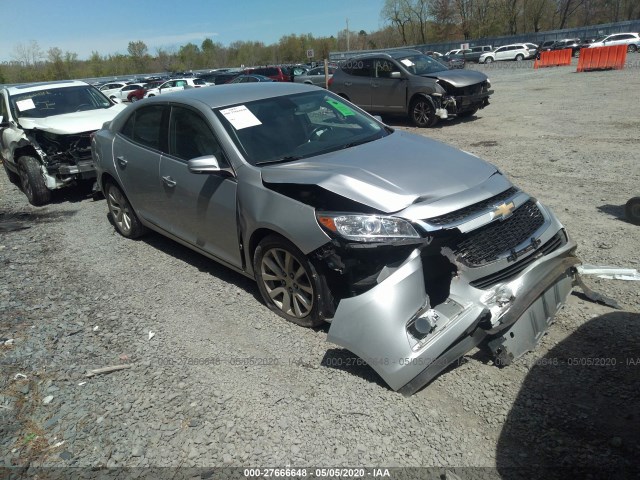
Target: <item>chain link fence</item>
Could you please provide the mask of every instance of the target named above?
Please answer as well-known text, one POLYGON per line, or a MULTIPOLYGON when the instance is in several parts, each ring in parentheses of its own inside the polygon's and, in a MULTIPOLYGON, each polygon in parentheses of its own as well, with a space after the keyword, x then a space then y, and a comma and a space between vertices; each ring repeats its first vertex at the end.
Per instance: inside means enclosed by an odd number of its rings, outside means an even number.
POLYGON ((425 44, 375 50, 365 50, 334 52, 330 52, 329 59, 333 61, 340 61, 360 54, 381 51, 387 51, 411 48, 419 50, 423 52, 434 51, 445 53, 451 50, 461 48, 461 44, 468 43, 470 47, 488 45, 494 47, 516 43, 533 43, 539 45, 548 40, 558 40, 568 38, 593 39, 598 37, 615 33, 630 32, 640 32, 640 20, 627 21, 574 28, 541 32, 535 32, 517 35, 488 37, 471 40, 460 40, 448 42, 425 44))

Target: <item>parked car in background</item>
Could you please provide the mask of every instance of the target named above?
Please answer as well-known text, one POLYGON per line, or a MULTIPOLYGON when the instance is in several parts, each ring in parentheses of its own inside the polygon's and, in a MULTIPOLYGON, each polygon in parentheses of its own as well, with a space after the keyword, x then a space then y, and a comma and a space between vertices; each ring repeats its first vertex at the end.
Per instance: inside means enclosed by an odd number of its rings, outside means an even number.
POLYGON ((269 82, 273 82, 276 81, 268 77, 262 75, 250 74, 243 74, 237 76, 233 79, 228 82, 229 84, 244 83, 269 82))
POLYGON ((223 72, 216 72, 208 74, 199 75, 198 79, 199 78, 205 81, 210 85, 219 85, 227 83, 242 73, 239 71, 225 71, 223 72))
POLYGON ((109 98, 113 100, 117 99, 121 101, 127 100, 130 93, 144 87, 140 84, 127 84, 119 89, 108 94, 109 98))
POLYGON ((106 83, 97 88, 106 96, 110 98, 113 94, 118 91, 125 86, 129 84, 129 82, 120 81, 122 82, 112 82, 106 83))
MULTIPOLYGON (((294 82, 308 84, 323 87, 325 87, 325 70, 324 66, 323 66, 310 69, 306 74, 294 76, 294 82)), ((328 79, 331 79, 337 67, 328 67, 328 79)))
POLYGON ((492 51, 482 54, 479 59, 479 63, 491 63, 495 61, 502 61, 511 60, 520 61, 530 59, 536 57, 537 45, 528 43, 519 43, 517 44, 507 45, 499 47, 492 51))
POLYGON ((552 46, 551 50, 555 50, 572 49, 572 56, 579 56, 580 49, 582 48, 582 41, 578 38, 574 38, 570 39, 564 39, 556 41, 552 46))
POLYGON ((287 67, 283 66, 268 66, 266 67, 256 67, 248 68, 243 71, 244 74, 253 74, 262 75, 271 78, 276 81, 283 82, 289 82, 292 80, 290 71, 287 67))
POLYGON ((316 327, 330 321, 327 340, 351 351, 374 369, 391 388, 407 395, 414 393, 476 346, 493 356, 495 365, 507 365, 535 346, 570 293, 578 260, 574 253, 576 246, 554 214, 537 200, 513 185, 496 167, 474 156, 420 135, 392 129, 331 92, 301 84, 276 82, 197 89, 133 104, 93 137, 93 154, 111 221, 122 236, 135 239, 150 228, 256 281, 262 300, 273 312, 298 325, 316 327))
POLYGON ((463 69, 466 63, 463 57, 458 57, 455 55, 451 56, 449 55, 445 55, 438 58, 433 57, 438 61, 446 66, 450 69, 463 69))
POLYGON ((454 49, 449 51, 444 54, 445 56, 449 56, 457 54, 463 50, 461 49, 454 49))
POLYGON ((556 40, 546 40, 540 44, 538 48, 538 52, 547 51, 548 51, 552 50, 553 46, 556 42, 556 40))
POLYGON ((640 46, 640 35, 637 33, 618 33, 597 38, 593 42, 589 44, 589 48, 608 46, 627 45, 627 52, 636 52, 640 46))
POLYGON ((148 82, 144 84, 139 88, 132 91, 128 93, 127 97, 127 101, 134 102, 142 99, 148 90, 155 88, 164 83, 164 79, 159 81, 154 81, 148 82))
POLYGON ((482 72, 467 70, 451 70, 441 62, 416 50, 398 50, 394 51, 366 54, 349 59, 334 73, 329 89, 367 111, 379 114, 394 114, 407 115, 417 127, 432 127, 441 119, 472 115, 489 104, 489 98, 492 93, 487 76, 482 72))
POLYGON ((86 182, 92 185, 95 177, 95 168, 91 157, 90 144, 92 134, 126 107, 115 103, 87 83, 79 81, 61 81, 55 82, 22 85, 7 87, 0 90, 0 155, 9 179, 20 186, 32 205, 42 205, 50 202, 52 190, 86 182))
POLYGON ((480 58, 482 54, 489 52, 493 50, 489 44, 484 46, 475 46, 468 49, 460 50, 457 54, 448 55, 448 58, 453 59, 461 59, 465 62, 471 62, 478 63, 480 58))
POLYGON ((150 89, 145 93, 144 98, 146 98, 168 93, 180 91, 191 88, 198 88, 207 86, 207 84, 202 78, 180 78, 166 81, 157 87, 150 89))

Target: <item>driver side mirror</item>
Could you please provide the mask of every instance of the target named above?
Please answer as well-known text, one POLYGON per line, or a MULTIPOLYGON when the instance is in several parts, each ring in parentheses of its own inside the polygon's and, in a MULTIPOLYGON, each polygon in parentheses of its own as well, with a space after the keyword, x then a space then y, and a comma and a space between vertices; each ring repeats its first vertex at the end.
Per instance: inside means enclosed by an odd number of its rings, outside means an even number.
POLYGON ((394 71, 390 73, 390 78, 399 79, 403 78, 401 72, 397 71, 394 71))
POLYGON ((222 174, 225 176, 234 176, 230 168, 221 168, 215 155, 207 155, 205 156, 197 157, 189 160, 187 163, 188 169, 190 173, 199 174, 213 174, 211 173, 222 174))

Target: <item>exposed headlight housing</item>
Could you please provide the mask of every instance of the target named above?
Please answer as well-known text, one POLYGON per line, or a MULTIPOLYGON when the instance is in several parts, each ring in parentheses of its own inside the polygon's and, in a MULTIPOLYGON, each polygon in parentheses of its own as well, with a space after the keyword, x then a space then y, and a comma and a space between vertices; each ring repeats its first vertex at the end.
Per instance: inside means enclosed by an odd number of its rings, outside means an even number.
POLYGON ((364 242, 373 242, 396 241, 400 240, 421 238, 409 221, 397 217, 373 215, 356 214, 322 213, 317 213, 317 220, 322 226, 341 237, 350 240, 364 242))

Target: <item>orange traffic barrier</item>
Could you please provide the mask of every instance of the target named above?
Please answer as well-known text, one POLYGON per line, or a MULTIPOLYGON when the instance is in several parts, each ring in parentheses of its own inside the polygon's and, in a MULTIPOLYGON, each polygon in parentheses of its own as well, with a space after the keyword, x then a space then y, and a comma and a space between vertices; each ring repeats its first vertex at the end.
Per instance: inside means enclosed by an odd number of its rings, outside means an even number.
POLYGON ((612 69, 623 69, 626 60, 627 48, 626 44, 617 46, 611 46, 588 48, 584 48, 580 50, 580 58, 578 63, 577 72, 612 69))
POLYGON ((571 64, 572 50, 570 49, 563 49, 561 50, 547 51, 541 52, 540 59, 536 59, 534 63, 534 69, 543 67, 558 66, 566 66, 571 64))

